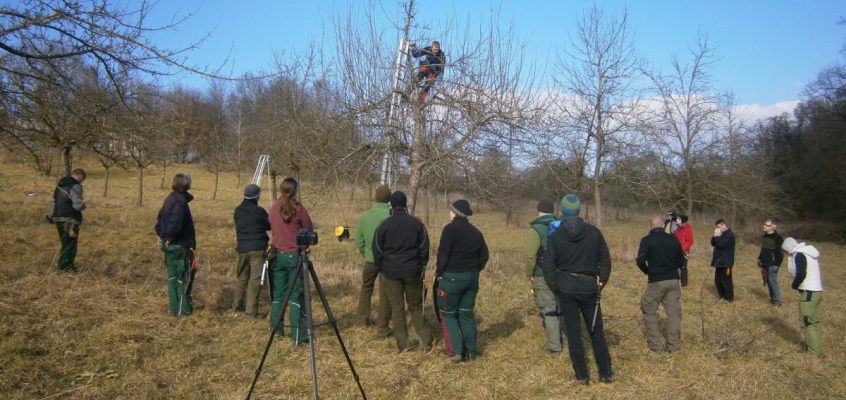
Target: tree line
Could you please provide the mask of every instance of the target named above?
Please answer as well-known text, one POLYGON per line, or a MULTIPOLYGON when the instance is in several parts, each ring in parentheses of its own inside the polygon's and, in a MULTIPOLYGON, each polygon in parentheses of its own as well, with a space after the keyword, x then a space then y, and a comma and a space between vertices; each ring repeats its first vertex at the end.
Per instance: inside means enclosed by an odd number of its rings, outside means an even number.
MULTIPOLYGON (((163 49, 148 39, 148 32, 171 28, 148 25, 146 17, 153 4, 119 5, 103 0, 80 2, 29 0, 0 7, 0 133, 2 146, 46 175, 70 172, 75 155, 83 152, 99 160, 106 172, 105 197, 111 168, 135 169, 139 179, 138 204, 143 200, 142 184, 151 165, 159 166, 163 177, 171 163, 197 163, 216 176, 223 172, 237 173, 239 187, 260 154, 270 154, 274 173, 303 178, 327 191, 351 186, 372 187, 378 183, 381 161, 389 155, 399 173, 398 185, 409 191, 409 205, 413 212, 420 191, 464 191, 510 218, 530 198, 577 193, 593 205, 592 221, 601 226, 609 216, 607 207, 648 207, 694 213, 717 212, 736 222, 773 218, 808 222, 812 235, 839 240, 846 238, 846 213, 836 205, 844 186, 842 125, 844 120, 844 65, 829 66, 807 88, 795 113, 752 122, 743 115, 733 93, 719 90, 711 72, 720 55, 703 31, 696 33, 686 54, 670 56, 663 70, 641 60, 626 12, 615 15, 595 6, 578 18, 574 35, 557 46, 550 66, 528 61, 519 35, 494 12, 478 25, 456 23, 440 33, 416 22, 414 1, 406 2, 397 30, 375 27, 374 8, 352 9, 334 20, 334 48, 313 48, 295 57, 278 57, 271 73, 231 77, 185 63, 196 42, 179 49, 163 49), (440 40, 449 59, 432 95, 420 102, 412 79, 392 88, 398 35, 425 41, 440 40), (175 68, 208 76, 208 85, 201 89, 157 84, 175 68), (389 119, 391 95, 399 91, 404 99, 397 118, 389 119)), ((411 64, 405 75, 415 75, 411 64)))

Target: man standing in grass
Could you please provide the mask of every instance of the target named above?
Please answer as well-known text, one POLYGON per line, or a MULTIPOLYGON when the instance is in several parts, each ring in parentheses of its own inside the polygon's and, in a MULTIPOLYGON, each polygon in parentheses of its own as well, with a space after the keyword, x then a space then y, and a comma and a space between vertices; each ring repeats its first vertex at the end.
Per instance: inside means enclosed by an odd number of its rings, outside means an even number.
POLYGON ((681 272, 685 267, 685 257, 679 242, 673 235, 667 234, 663 228, 664 221, 661 216, 652 217, 649 234, 641 239, 636 259, 636 263, 640 270, 648 276, 648 286, 641 298, 641 307, 649 351, 658 352, 675 352, 680 350, 681 304, 681 272), (666 344, 659 328, 658 305, 663 305, 667 318, 667 333, 666 344))
POLYGON ((83 197, 82 182, 87 178, 84 169, 74 169, 70 175, 60 179, 54 191, 53 199, 54 207, 50 221, 56 225, 61 244, 61 248, 58 260, 58 269, 62 272, 77 272, 75 261, 78 245, 79 228, 83 219, 82 212, 86 207, 83 197))
POLYGON ((386 338, 390 333, 389 325, 390 315, 390 308, 386 294, 384 278, 378 274, 375 268, 372 248, 374 233, 383 220, 389 217, 390 213, 389 202, 391 194, 390 189, 383 185, 376 189, 374 201, 370 209, 360 215, 356 227, 355 241, 358 249, 364 260, 362 271, 362 282, 359 297, 357 313, 360 324, 364 326, 369 326, 373 324, 370 318, 371 300, 377 278, 379 287, 378 304, 376 324, 378 336, 382 339, 386 338))
POLYGON ((423 304, 422 292, 423 288, 423 275, 429 259, 429 240, 425 225, 418 219, 407 212, 407 196, 402 191, 396 191, 390 196, 391 215, 381 223, 374 234, 372 249, 374 257, 374 265, 377 272, 384 275, 386 293, 392 314, 393 333, 400 353, 410 348, 406 323, 406 304, 419 340, 421 352, 426 353, 431 349, 431 332, 422 314, 423 304))
POLYGON ((600 303, 600 291, 608 281, 611 271, 611 263, 610 254, 605 240, 599 229, 580 218, 580 200, 575 194, 568 194, 561 199, 559 205, 562 215, 560 226, 548 239, 547 250, 542 264, 544 277, 548 286, 556 293, 562 311, 570 357, 577 381, 585 385, 589 385, 589 376, 581 333, 581 318, 587 323, 594 355, 598 367, 600 383, 612 383, 611 359, 605 338, 600 303))
POLYGON ((711 243, 713 247, 713 254, 711 262, 711 266, 715 269, 715 285, 720 299, 730 302, 734 300, 733 282, 731 274, 735 257, 735 236, 723 218, 715 222, 715 228, 711 243))
POLYGON ((264 251, 267 249, 269 238, 266 232, 271 229, 266 210, 258 205, 261 190, 257 184, 250 184, 245 187, 243 201, 234 211, 234 217, 236 232, 238 259, 236 272, 237 282, 232 306, 234 311, 243 310, 246 316, 253 317, 259 317, 257 306, 260 290, 259 286, 262 272, 264 251))
POLYGON ((782 302, 782 298, 780 288, 778 282, 778 271, 783 260, 783 255, 781 251, 783 240, 781 236, 776 232, 776 224, 771 220, 766 220, 763 226, 764 234, 761 240, 761 249, 758 258, 758 264, 761 269, 765 284, 768 288, 770 301, 772 305, 780 306, 782 302))
POLYGON ((169 309, 170 313, 177 316, 186 316, 192 313, 193 306, 191 292, 196 271, 194 267, 194 251, 196 247, 195 228, 189 204, 193 200, 193 196, 188 192, 191 187, 191 179, 190 175, 179 173, 174 176, 172 183, 172 191, 166 198, 159 212, 155 229, 161 243, 161 249, 164 253, 168 279, 168 287, 169 309))
POLYGON ((538 217, 530 222, 525 244, 525 271, 532 281, 532 291, 535 303, 539 312, 546 338, 546 347, 549 354, 558 355, 562 350, 563 336, 560 321, 560 314, 556 297, 547 285, 544 278, 542 266, 543 256, 546 250, 550 223, 555 221, 554 212, 554 204, 552 200, 544 198, 540 200, 537 206, 538 217))
POLYGON ((799 309, 805 333, 807 354, 815 357, 822 354, 822 335, 819 323, 820 307, 823 289, 821 279, 821 272, 819 262, 820 253, 814 246, 803 243, 798 243, 793 237, 788 237, 783 242, 781 248, 789 254, 788 266, 789 271, 794 278, 791 287, 799 291, 801 298, 799 304, 799 309))

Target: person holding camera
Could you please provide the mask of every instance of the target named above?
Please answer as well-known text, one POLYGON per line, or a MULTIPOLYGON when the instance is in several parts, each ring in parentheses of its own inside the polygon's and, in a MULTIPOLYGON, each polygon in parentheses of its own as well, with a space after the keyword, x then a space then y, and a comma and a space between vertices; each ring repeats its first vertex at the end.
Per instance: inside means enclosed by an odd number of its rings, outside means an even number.
POLYGON ((246 316, 258 317, 257 303, 260 291, 260 283, 264 253, 269 239, 266 231, 271 229, 266 210, 258 205, 261 189, 257 184, 250 184, 245 187, 243 201, 234 211, 234 218, 236 230, 238 261, 236 270, 237 282, 232 307, 234 311, 243 310, 246 316))
POLYGON ((380 224, 374 235, 372 249, 376 271, 384 276, 386 293, 392 314, 393 333, 400 353, 410 348, 406 323, 406 304, 419 340, 421 352, 426 353, 431 349, 432 336, 422 313, 423 305, 423 281, 426 265, 429 260, 429 239, 425 225, 418 219, 408 213, 406 195, 400 191, 396 191, 390 196, 391 215, 380 224))
POLYGON ((83 219, 82 212, 86 207, 83 197, 82 183, 86 178, 85 170, 77 168, 73 170, 70 176, 66 176, 60 179, 55 188, 53 198, 53 206, 52 215, 47 219, 56 226, 61 244, 61 248, 58 260, 58 269, 62 272, 77 272, 75 261, 78 245, 79 228, 83 219))
POLYGON ((452 221, 444 227, 438 249, 436 275, 438 282, 438 298, 444 341, 449 361, 473 360, 477 357, 476 322, 473 312, 475 301, 479 288, 479 274, 484 268, 489 258, 489 253, 483 234, 469 222, 468 217, 473 214, 468 201, 461 199, 450 205, 450 216, 452 221))
POLYGON ((679 271, 681 283, 682 286, 687 286, 688 282, 688 274, 687 265, 690 251, 694 242, 693 232, 691 227, 688 222, 688 216, 679 214, 676 217, 677 228, 673 234, 678 240, 684 254, 684 267, 679 271))
POLYGON ((682 309, 681 304, 681 276, 680 271, 685 268, 685 258, 681 245, 677 239, 663 230, 663 217, 657 216, 652 218, 649 233, 641 240, 636 258, 636 264, 641 271, 648 276, 648 285, 641 298, 640 303, 648 346, 649 350, 655 352, 675 352, 680 350, 682 309), (667 316, 667 336, 666 342, 659 328, 659 318, 658 311, 659 305, 662 305, 667 316))
MULTIPOLYGON (((294 178, 288 177, 280 185, 280 196, 271 208, 268 219, 270 224, 272 235, 271 243, 276 254, 275 260, 272 266, 270 279, 271 289, 271 312, 270 325, 271 331, 277 323, 284 324, 279 320, 282 313, 282 303, 287 292, 291 286, 289 315, 291 326, 291 337, 296 345, 304 344, 308 342, 305 324, 301 320, 304 298, 302 276, 296 282, 292 282, 299 259, 297 234, 302 230, 313 230, 313 225, 308 213, 297 198, 298 192, 298 183, 294 178)), ((284 329, 278 329, 276 333, 283 334, 284 329)))
POLYGON ((191 292, 196 271, 194 260, 194 252, 196 248, 196 241, 195 228, 189 204, 193 200, 193 196, 189 193, 192 181, 190 175, 178 172, 174 177, 172 183, 172 191, 166 198, 159 212, 155 229, 161 243, 161 249, 164 254, 168 277, 169 313, 178 316, 186 316, 192 314, 193 306, 191 292))
POLYGON ((761 240, 761 247, 757 261, 762 273, 764 280, 764 284, 768 287, 770 303, 779 307, 782 303, 782 297, 778 281, 778 272, 783 259, 783 255, 781 251, 783 240, 776 230, 777 227, 773 220, 768 219, 764 223, 763 227, 764 233, 761 240))
POLYGON ((731 273, 735 258, 735 236, 724 219, 718 219, 715 224, 715 228, 711 243, 713 250, 711 265, 715 270, 715 285, 720 299, 730 302, 734 301, 734 294, 732 277, 731 273))

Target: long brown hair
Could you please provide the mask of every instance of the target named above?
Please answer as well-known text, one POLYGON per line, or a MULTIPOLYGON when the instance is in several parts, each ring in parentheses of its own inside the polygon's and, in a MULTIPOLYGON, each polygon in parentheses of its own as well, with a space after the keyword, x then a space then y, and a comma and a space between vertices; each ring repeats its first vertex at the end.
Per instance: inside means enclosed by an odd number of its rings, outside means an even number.
POLYGON ((281 205, 279 212, 282 217, 284 222, 289 223, 297 211, 297 209, 300 205, 296 198, 298 190, 298 182, 293 178, 289 177, 289 178, 284 179, 280 185, 280 191, 282 195, 287 197, 287 201, 281 205))

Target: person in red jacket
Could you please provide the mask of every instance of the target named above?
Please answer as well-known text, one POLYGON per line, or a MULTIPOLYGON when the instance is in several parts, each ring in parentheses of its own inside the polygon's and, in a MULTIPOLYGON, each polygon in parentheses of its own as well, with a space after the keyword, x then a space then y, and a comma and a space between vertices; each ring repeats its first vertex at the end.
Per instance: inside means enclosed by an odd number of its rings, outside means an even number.
POLYGON ((694 241, 692 229, 688 223, 688 216, 684 215, 677 215, 675 221, 679 225, 673 233, 681 245, 684 255, 684 268, 680 270, 680 277, 682 286, 686 286, 688 282, 687 269, 687 262, 689 257, 689 253, 694 241))

